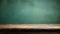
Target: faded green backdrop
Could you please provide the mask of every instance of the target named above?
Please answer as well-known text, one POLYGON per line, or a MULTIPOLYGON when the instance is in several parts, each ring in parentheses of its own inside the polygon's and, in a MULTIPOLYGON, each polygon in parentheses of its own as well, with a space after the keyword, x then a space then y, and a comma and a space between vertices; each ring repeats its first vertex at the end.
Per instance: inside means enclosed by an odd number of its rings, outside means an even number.
POLYGON ((0 0, 0 24, 60 24, 60 1, 58 0, 0 0))

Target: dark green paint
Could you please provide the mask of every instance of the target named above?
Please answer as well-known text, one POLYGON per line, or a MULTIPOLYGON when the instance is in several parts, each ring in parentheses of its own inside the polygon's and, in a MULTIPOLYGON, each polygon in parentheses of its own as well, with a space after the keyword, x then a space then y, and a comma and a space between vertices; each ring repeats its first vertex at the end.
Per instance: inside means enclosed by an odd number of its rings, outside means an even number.
POLYGON ((0 24, 59 24, 60 22, 60 4, 59 0, 0 0, 0 24))

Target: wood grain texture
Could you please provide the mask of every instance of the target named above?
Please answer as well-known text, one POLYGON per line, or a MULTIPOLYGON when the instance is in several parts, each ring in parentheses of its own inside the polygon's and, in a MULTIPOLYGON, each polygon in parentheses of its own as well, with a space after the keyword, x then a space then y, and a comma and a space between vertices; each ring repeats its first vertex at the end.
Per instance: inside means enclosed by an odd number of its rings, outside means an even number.
POLYGON ((1 24, 0 27, 0 29, 8 29, 6 28, 11 29, 15 28, 20 29, 60 29, 60 24, 1 24))

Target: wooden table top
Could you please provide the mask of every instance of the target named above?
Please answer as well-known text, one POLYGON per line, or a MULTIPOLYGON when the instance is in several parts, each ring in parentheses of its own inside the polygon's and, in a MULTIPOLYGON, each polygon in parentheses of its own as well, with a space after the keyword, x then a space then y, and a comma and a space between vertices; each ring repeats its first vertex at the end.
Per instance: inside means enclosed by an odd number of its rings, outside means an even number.
POLYGON ((60 29, 60 24, 0 24, 0 29, 8 29, 6 28, 11 29, 15 28, 22 29, 60 29))

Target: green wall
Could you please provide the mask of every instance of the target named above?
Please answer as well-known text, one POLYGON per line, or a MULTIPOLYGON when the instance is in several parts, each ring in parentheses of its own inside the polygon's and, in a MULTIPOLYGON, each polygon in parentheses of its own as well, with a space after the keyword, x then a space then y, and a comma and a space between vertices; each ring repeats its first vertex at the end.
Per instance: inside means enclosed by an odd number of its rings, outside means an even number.
POLYGON ((59 24, 60 22, 60 5, 59 0, 0 0, 0 24, 59 24))

